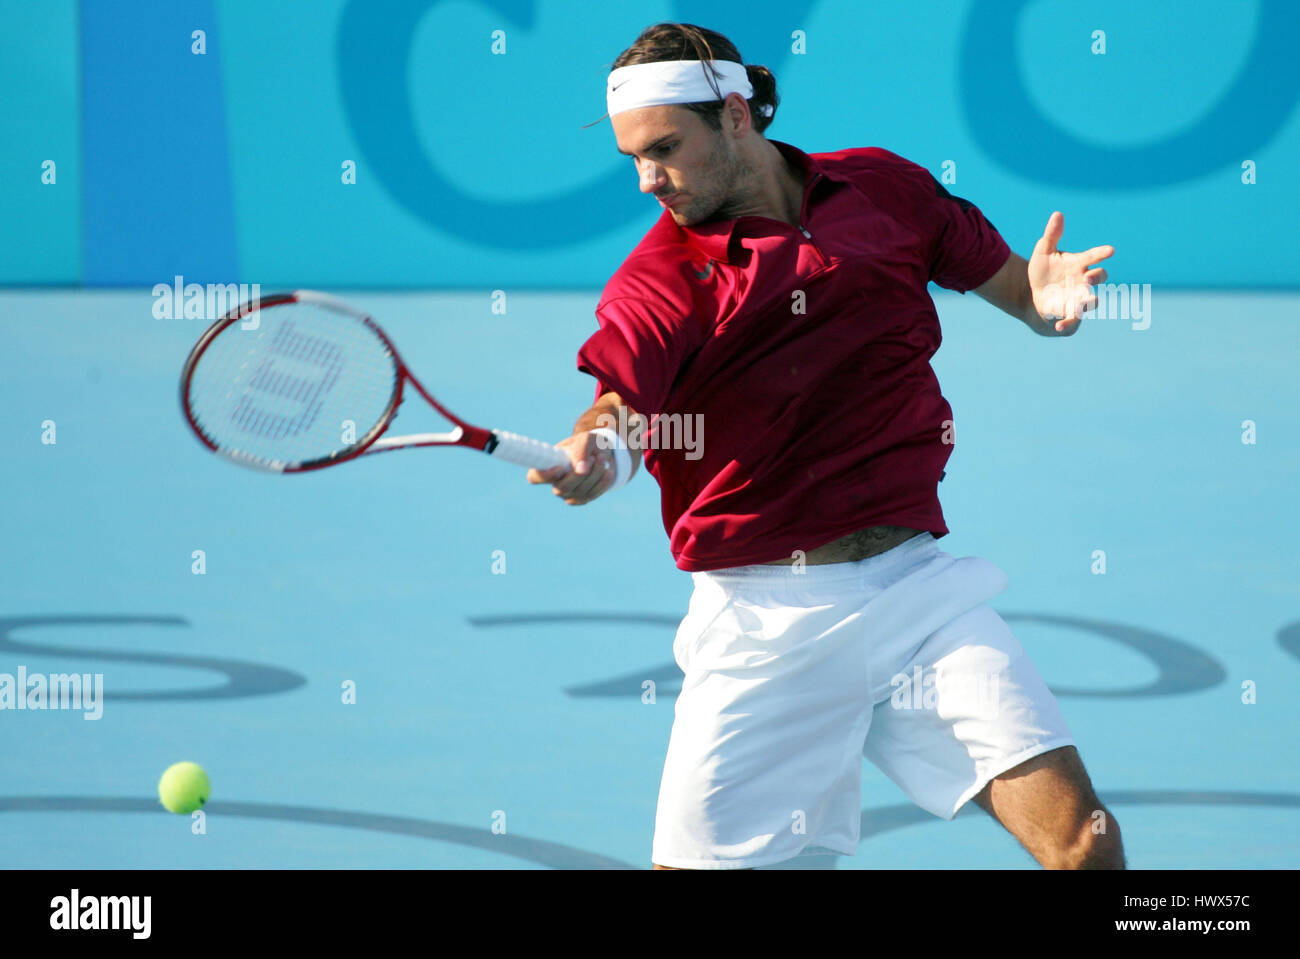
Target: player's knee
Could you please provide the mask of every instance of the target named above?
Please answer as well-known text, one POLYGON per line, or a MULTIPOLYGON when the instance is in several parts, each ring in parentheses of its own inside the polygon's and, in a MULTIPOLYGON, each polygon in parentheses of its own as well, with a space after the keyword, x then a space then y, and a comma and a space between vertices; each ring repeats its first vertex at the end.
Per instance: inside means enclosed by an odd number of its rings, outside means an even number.
POLYGON ((1077 833, 1056 850, 1057 868, 1080 870, 1087 869, 1126 869, 1119 823, 1110 812, 1098 804, 1096 812, 1084 821, 1077 833))

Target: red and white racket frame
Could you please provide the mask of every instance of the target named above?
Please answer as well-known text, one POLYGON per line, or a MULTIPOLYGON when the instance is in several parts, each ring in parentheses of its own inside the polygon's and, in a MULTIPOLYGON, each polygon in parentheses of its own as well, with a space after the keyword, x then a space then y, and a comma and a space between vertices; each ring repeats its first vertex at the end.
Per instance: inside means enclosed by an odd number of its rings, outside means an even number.
POLYGON ((181 405, 187 422, 200 441, 212 451, 238 464, 265 471, 284 473, 302 473, 340 464, 364 455, 412 447, 458 446, 480 451, 515 465, 543 470, 571 463, 567 453, 550 444, 503 430, 495 430, 474 426, 452 413, 428 392, 407 366, 390 338, 370 316, 335 297, 312 290, 295 290, 257 298, 240 305, 213 324, 196 343, 183 368, 180 386, 181 405), (198 361, 216 337, 234 323, 241 323, 258 310, 294 302, 318 305, 353 316, 368 327, 383 343, 393 359, 396 374, 393 394, 377 423, 352 446, 330 456, 298 463, 263 463, 220 448, 203 431, 195 419, 189 403, 189 388, 198 361), (451 431, 440 433, 420 433, 384 438, 402 402, 404 385, 408 382, 436 410, 456 426, 451 431))

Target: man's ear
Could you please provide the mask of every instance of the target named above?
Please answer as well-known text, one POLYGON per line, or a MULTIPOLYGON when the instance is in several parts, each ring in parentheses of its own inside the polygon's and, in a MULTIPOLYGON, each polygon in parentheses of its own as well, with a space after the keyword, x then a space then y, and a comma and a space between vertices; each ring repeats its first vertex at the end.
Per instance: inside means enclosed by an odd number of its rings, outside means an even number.
POLYGON ((739 134, 752 127, 752 118, 749 114, 748 104, 744 100, 739 93, 731 93, 724 102, 723 109, 724 119, 731 121, 731 126, 726 132, 739 134))

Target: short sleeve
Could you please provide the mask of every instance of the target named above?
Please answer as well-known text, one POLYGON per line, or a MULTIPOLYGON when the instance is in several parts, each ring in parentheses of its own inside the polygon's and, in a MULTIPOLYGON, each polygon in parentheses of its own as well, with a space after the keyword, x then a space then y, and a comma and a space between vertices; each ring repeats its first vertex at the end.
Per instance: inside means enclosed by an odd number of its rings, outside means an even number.
POLYGON ((578 370, 596 376, 597 382, 596 397, 610 391, 617 392, 634 411, 647 416, 662 411, 669 392, 684 364, 699 346, 697 333, 687 318, 674 315, 667 305, 635 297, 622 297, 603 302, 597 308, 596 313, 600 328, 583 344, 578 353, 578 370))
POLYGON ((928 262, 928 279, 943 287, 964 293, 981 285, 994 275, 1012 252, 995 227, 974 204, 951 193, 924 167, 882 148, 871 147, 858 151, 865 162, 855 172, 874 203, 910 225, 923 237, 922 255, 928 262))
POLYGON ((963 198, 952 195, 937 179, 927 173, 934 192, 932 215, 936 229, 934 251, 930 269, 930 279, 942 287, 964 293, 983 284, 997 272, 1010 256, 1010 248, 994 226, 975 205, 963 198))

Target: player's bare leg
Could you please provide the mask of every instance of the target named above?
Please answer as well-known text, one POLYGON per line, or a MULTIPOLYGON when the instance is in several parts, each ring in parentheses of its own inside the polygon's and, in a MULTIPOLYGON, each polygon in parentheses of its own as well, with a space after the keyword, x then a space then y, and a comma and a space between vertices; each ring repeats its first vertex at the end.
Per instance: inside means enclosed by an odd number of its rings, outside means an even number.
POLYGON ((973 800, 1002 824, 1043 867, 1050 869, 1126 869, 1119 824, 1097 798, 1075 747, 1067 746, 1041 754, 997 776, 973 800))

